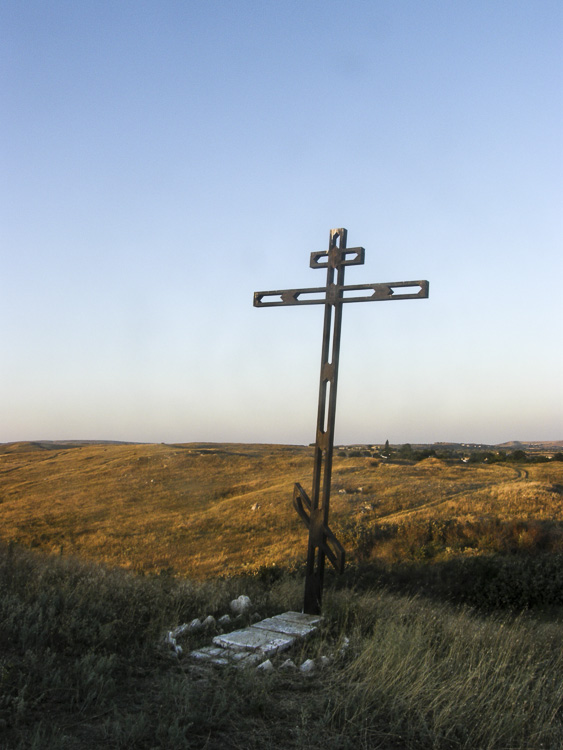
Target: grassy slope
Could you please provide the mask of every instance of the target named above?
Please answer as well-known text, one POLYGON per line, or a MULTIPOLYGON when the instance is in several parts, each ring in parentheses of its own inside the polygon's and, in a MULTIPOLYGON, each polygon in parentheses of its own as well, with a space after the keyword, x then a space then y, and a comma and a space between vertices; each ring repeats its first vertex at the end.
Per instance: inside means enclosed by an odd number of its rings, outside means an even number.
POLYGON ((304 448, 271 450, 258 446, 229 446, 224 448, 204 446, 133 445, 129 446, 90 446, 59 451, 11 453, 0 457, 0 493, 3 521, 1 537, 50 551, 58 551, 62 545, 66 552, 147 572, 171 568, 178 572, 195 576, 217 575, 259 559, 262 564, 284 561, 297 537, 295 518, 287 513, 287 498, 291 498, 293 475, 303 475, 308 469, 308 451, 304 448), (261 506, 256 512, 250 509, 257 501, 261 506))
MULTIPOLYGON (((250 595, 260 616, 299 606, 302 586, 298 577, 284 576, 269 582, 254 578, 195 583, 165 577, 138 577, 130 572, 0 546, 0 746, 9 750, 36 748, 43 750, 190 748, 256 750, 284 749, 404 750, 560 750, 563 740, 563 655, 561 626, 522 617, 483 617, 466 610, 375 590, 361 595, 345 590, 327 592, 323 633, 292 656, 296 659, 334 655, 329 666, 308 676, 298 672, 214 671, 191 666, 189 659, 173 660, 159 643, 163 629, 196 616, 225 613, 229 600, 243 591, 250 595), (349 648, 341 655, 344 636, 351 638, 349 648)), ((199 636, 193 636, 183 646, 196 646, 199 636)))
MULTIPOLYGON (((303 447, 247 445, 89 445, 61 450, 13 449, 0 455, 0 504, 2 520, 0 538, 52 552, 69 553, 147 573, 170 569, 177 573, 198 577, 235 573, 271 565, 285 566, 302 559, 306 533, 291 506, 293 483, 298 480, 309 490, 312 470, 311 450, 303 447)), ((465 524, 489 520, 539 522, 559 528, 563 519, 563 463, 527 465, 525 470, 511 465, 467 465, 430 459, 417 463, 379 463, 367 458, 334 458, 331 525, 342 534, 354 558, 354 530, 388 526, 394 529, 406 523, 453 519, 465 524)))
POLYGON ((307 646, 309 656, 338 652, 343 636, 351 637, 351 649, 326 672, 315 675, 193 672, 185 659, 174 663, 156 646, 164 628, 208 614, 223 615, 231 598, 249 593, 261 617, 301 606, 302 580, 299 574, 267 570, 304 557, 305 532, 290 506, 293 481, 309 486, 312 454, 308 448, 277 446, 86 445, 51 449, 10 445, 0 456, 0 539, 20 545, 0 547, 0 746, 8 748, 275 748, 358 748, 452 750, 558 750, 563 744, 563 631, 560 622, 513 615, 484 615, 446 603, 390 593, 373 583, 387 582, 398 590, 427 592, 455 600, 455 585, 479 598, 488 589, 484 604, 533 606, 536 592, 551 592, 547 603, 563 604, 561 548, 563 464, 468 466, 430 459, 418 464, 375 464, 370 458, 336 458, 332 523, 354 555, 349 575, 336 587, 329 581, 324 608, 326 627, 320 639, 307 646), (125 571, 74 560, 70 553, 129 569, 125 571), (198 581, 161 574, 169 569, 198 581), (132 570, 162 575, 135 576, 132 570))

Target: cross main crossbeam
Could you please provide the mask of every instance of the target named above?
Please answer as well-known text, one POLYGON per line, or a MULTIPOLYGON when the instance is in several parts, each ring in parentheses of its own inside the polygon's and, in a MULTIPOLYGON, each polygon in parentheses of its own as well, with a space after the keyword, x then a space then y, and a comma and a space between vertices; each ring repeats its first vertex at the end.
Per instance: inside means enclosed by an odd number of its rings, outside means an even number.
POLYGON ((338 302, 356 302, 428 298, 428 281, 412 281, 351 285, 340 287, 334 284, 327 288, 323 287, 296 289, 278 291, 256 292, 254 296, 254 307, 268 307, 288 305, 334 304, 338 302), (396 294, 393 289, 400 288, 413 288, 419 286, 418 292, 412 292, 396 294), (372 294, 366 295, 349 293, 361 292, 371 290, 372 294), (274 299, 263 301, 269 297, 279 297, 278 301, 274 299), (301 298, 305 295, 316 295, 311 298, 301 298))
POLYGON ((262 307, 321 304, 325 306, 318 411, 312 490, 311 499, 299 483, 295 484, 293 500, 294 507, 309 530, 304 606, 304 613, 318 614, 321 608, 325 558, 329 560, 340 573, 344 570, 345 552, 328 525, 339 358, 343 303, 353 302, 396 300, 428 298, 430 284, 424 280, 367 284, 344 286, 345 266, 364 264, 365 248, 346 248, 347 229, 331 229, 328 251, 311 253, 310 267, 327 269, 327 278, 325 287, 255 292, 253 306, 262 307), (409 290, 395 293, 394 289, 409 290))

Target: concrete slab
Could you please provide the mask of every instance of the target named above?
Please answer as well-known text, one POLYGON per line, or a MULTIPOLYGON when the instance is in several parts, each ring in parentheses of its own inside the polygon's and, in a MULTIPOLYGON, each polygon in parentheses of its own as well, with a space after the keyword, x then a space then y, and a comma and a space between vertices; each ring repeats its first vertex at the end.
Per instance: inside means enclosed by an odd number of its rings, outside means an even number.
POLYGON ((253 628, 269 630, 298 637, 305 637, 317 630, 316 625, 302 623, 294 619, 287 618, 283 615, 278 615, 253 624, 253 628))
POLYGON ((269 656, 286 649, 292 646, 295 641, 295 637, 264 629, 260 629, 252 627, 230 633, 217 636, 213 639, 213 644, 225 649, 231 649, 235 651, 244 651, 259 652, 269 656))
POLYGON ((217 656, 217 657, 210 658, 209 663, 214 664, 220 666, 227 666, 231 663, 227 656, 217 656))
POLYGON ((200 649, 195 650, 190 652, 190 656, 195 659, 205 661, 212 659, 225 654, 225 650, 219 647, 207 646, 200 649))
POLYGON ((264 620, 246 628, 226 634, 219 635, 213 638, 213 645, 204 647, 191 652, 190 656, 194 659, 206 663, 224 666, 229 665, 238 666, 255 665, 278 652, 288 649, 298 640, 304 639, 316 630, 318 624, 322 621, 322 617, 317 615, 308 615, 297 612, 287 612, 264 620))
POLYGON ((231 652, 232 656, 232 662, 238 666, 242 666, 255 665, 259 663, 264 659, 264 655, 262 653, 252 652, 231 652))
POLYGON ((259 663, 264 658, 264 654, 244 651, 238 652, 223 648, 212 646, 208 646, 190 652, 190 657, 198 661, 224 666, 231 664, 240 665, 250 665, 259 663))
POLYGON ((304 624, 317 625, 321 623, 324 618, 320 615, 312 615, 299 612, 289 611, 282 614, 281 617, 292 621, 297 622, 304 624))

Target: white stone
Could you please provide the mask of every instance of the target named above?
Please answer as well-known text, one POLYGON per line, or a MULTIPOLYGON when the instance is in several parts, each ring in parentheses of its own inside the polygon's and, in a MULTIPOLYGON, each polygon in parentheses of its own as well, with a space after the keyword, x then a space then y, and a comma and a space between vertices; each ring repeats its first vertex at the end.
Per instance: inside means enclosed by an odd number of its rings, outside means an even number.
POLYGON ((190 622, 188 626, 188 630, 191 632, 196 632, 202 629, 202 624, 198 617, 196 618, 190 622))
POLYGON ((257 666, 257 670, 266 671, 273 671, 274 667, 272 663, 268 658, 267 660, 263 662, 257 666))
POLYGON ((305 673, 310 673, 314 671, 315 669, 315 664, 313 660, 311 659, 307 659, 306 661, 301 664, 300 670, 305 673))
POLYGON ((175 628, 172 632, 172 636, 175 638, 182 636, 185 632, 189 630, 189 625, 185 623, 175 628))
POLYGON ((237 599, 231 601, 230 605, 231 609, 234 613, 238 615, 243 614, 250 609, 252 605, 249 597, 244 595, 240 595, 237 599))
POLYGON ((175 656, 180 656, 182 653, 182 647, 178 645, 174 636, 173 631, 169 631, 165 638, 165 643, 170 646, 175 656))
POLYGON ((229 659, 223 656, 220 656, 216 657, 211 657, 210 662, 216 665, 221 666, 225 666, 229 665, 229 659))
POLYGON ((215 629, 216 625, 216 621, 214 617, 210 615, 204 619, 202 623, 202 627, 206 629, 215 629))
POLYGON ((238 666, 246 666, 255 664, 263 659, 263 655, 259 653, 247 652, 230 652, 232 661, 238 666))
POLYGON ((296 669, 296 665, 293 660, 289 659, 288 659, 282 663, 280 667, 280 669, 296 669))
POLYGON ((202 660, 206 661, 219 656, 224 653, 224 649, 217 647, 208 646, 200 649, 195 650, 190 653, 190 657, 198 660, 202 660))
POLYGON ((219 618, 217 622, 219 626, 223 627, 229 625, 231 622, 231 618, 229 614, 225 614, 219 618))
POLYGON ((331 660, 330 659, 328 656, 324 655, 323 654, 320 658, 320 663, 321 667, 325 667, 329 665, 331 660))

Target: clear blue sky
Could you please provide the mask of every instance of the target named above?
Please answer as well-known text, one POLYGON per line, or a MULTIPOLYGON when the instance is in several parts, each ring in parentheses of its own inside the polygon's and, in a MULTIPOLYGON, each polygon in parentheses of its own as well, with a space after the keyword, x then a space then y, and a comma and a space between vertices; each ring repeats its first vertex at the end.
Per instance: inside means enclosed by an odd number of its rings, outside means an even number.
POLYGON ((324 273, 309 269, 309 253, 327 248, 330 227, 348 227, 348 245, 366 247, 366 264, 347 270, 347 283, 430 279, 429 300, 349 305, 344 312, 336 438, 338 442, 506 441, 563 438, 563 322, 562 296, 563 218, 563 6, 559 0, 500 1, 166 0, 4 0, 0 5, 1 108, 0 441, 77 438, 159 442, 208 440, 307 443, 314 440, 323 307, 254 309, 251 296, 257 290, 324 285, 324 273))

